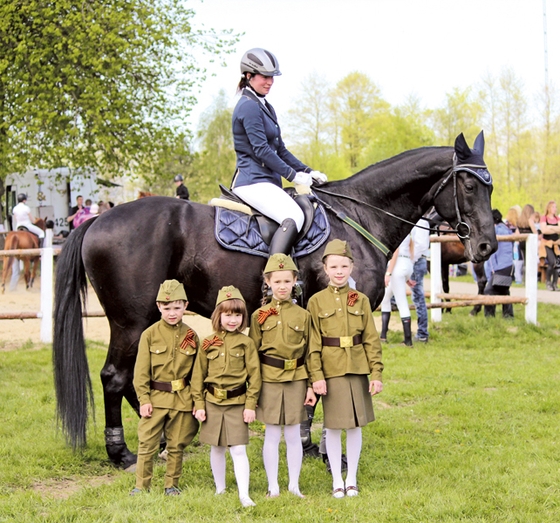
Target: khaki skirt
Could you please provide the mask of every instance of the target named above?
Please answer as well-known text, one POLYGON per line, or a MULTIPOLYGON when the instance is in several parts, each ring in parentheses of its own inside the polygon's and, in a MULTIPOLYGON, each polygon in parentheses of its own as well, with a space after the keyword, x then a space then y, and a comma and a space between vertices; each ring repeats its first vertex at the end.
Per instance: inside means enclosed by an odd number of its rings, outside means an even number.
POLYGON ((247 445, 249 441, 248 425, 243 420, 244 405, 228 405, 222 406, 206 401, 206 421, 202 422, 199 437, 199 441, 210 445, 227 447, 238 445, 247 445))
POLYGON ((291 382, 263 382, 262 385, 256 415, 258 420, 266 424, 277 425, 296 425, 307 419, 307 416, 304 405, 307 387, 307 380, 298 380, 291 382))
POLYGON ((375 420, 371 396, 368 391, 369 383, 367 375, 356 375, 350 374, 340 377, 326 379, 327 389, 327 395, 322 397, 324 417, 324 424, 325 428, 334 429, 349 429, 364 426, 375 420))

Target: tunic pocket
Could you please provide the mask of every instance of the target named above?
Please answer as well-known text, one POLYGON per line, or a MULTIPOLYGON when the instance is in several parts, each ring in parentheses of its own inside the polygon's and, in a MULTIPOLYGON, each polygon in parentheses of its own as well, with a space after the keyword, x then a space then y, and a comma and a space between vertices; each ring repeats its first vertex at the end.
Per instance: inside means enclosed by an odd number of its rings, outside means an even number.
POLYGON ((348 310, 348 324, 351 331, 356 331, 361 333, 364 328, 364 311, 361 309, 348 307, 347 312, 348 310))
POLYGON ((297 322, 288 322, 287 339, 288 343, 291 344, 298 345, 302 343, 304 335, 304 324, 297 322))
POLYGON ((327 336, 337 335, 335 334, 341 330, 341 326, 336 316, 336 309, 321 310, 318 315, 320 322, 320 326, 322 335, 327 336))
POLYGON ((150 362, 152 370, 159 368, 164 365, 168 361, 168 357, 166 353, 168 348, 164 345, 154 345, 149 347, 150 355, 150 362))
POLYGON ((262 337, 262 344, 274 344, 278 331, 278 320, 269 318, 261 327, 262 337))
POLYGON ((228 350, 228 354, 230 366, 232 370, 243 370, 245 367, 245 350, 240 347, 233 347, 228 350))

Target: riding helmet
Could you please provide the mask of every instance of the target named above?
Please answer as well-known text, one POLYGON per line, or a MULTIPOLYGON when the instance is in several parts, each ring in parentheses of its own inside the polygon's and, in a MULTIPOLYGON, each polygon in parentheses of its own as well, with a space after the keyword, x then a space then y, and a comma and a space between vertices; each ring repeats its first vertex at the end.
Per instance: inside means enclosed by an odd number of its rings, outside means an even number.
POLYGON ((240 68, 242 76, 246 73, 260 74, 264 76, 278 76, 282 74, 279 69, 279 65, 275 56, 270 52, 261 48, 253 48, 246 52, 241 59, 240 68))
POLYGON ((178 181, 182 182, 183 180, 183 176, 179 174, 175 176, 174 179, 175 182, 180 182, 178 181))
POLYGON ((27 200, 27 197, 25 193, 20 193, 17 198, 18 202, 19 203, 23 202, 27 200))

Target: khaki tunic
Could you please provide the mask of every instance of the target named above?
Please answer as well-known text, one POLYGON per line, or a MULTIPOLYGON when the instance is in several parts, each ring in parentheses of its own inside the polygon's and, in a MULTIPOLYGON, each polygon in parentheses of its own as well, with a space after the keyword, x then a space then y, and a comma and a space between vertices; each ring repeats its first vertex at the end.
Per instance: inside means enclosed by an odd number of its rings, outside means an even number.
MULTIPOLYGON (((286 360, 297 359, 306 355, 311 323, 309 313, 289 300, 280 302, 274 299, 270 303, 255 311, 251 318, 249 336, 254 342, 259 352, 277 358, 286 360), (258 321, 260 311, 268 311, 273 308, 279 313, 275 315, 269 315, 261 326, 258 321)), ((261 368, 263 382, 288 382, 307 379, 308 374, 305 363, 296 369, 287 370, 263 364, 261 368)))
POLYGON ((184 377, 190 374, 194 364, 199 345, 199 338, 189 326, 181 322, 173 327, 164 321, 160 320, 143 332, 140 339, 138 353, 134 371, 133 383, 140 405, 151 403, 154 408, 162 408, 185 411, 192 411, 193 403, 190 383, 183 390, 173 393, 150 389, 150 380, 162 382, 170 382, 184 377), (189 331, 193 332, 193 337, 196 347, 188 346, 181 348, 182 344, 189 331))
POLYGON ((347 285, 339 289, 330 285, 325 289, 317 293, 309 299, 308 310, 311 315, 311 331, 307 362, 308 371, 312 382, 330 378, 343 376, 347 374, 371 374, 370 380, 382 380, 383 365, 381 359, 382 352, 380 340, 373 319, 369 298, 358 291, 358 298, 353 306, 347 305, 348 293, 351 289, 347 285), (331 347, 322 345, 322 337, 331 337, 354 336, 360 333, 362 337, 362 343, 351 347, 331 347))
POLYGON ((196 362, 191 383, 195 410, 205 409, 205 401, 220 405, 245 405, 246 409, 255 410, 261 386, 260 364, 255 346, 252 340, 244 334, 236 332, 219 331, 206 338, 211 341, 215 336, 223 341, 223 345, 210 345, 206 350, 202 351, 196 362), (205 389, 205 383, 221 389, 231 390, 241 386, 247 382, 247 393, 234 398, 218 399, 205 389))
POLYGON ((140 419, 138 430, 139 441, 136 474, 136 488, 146 489, 150 487, 153 469, 153 455, 158 451, 162 430, 166 438, 168 454, 164 484, 165 489, 177 485, 182 471, 183 448, 190 443, 198 431, 198 423, 191 413, 193 404, 190 382, 182 391, 169 392, 150 389, 150 381, 169 382, 190 376, 199 346, 198 336, 183 322, 172 327, 162 319, 144 331, 140 340, 138 354, 134 370, 133 384, 141 405, 151 403, 153 407, 152 417, 140 419), (194 341, 195 347, 184 343, 187 334, 194 341))

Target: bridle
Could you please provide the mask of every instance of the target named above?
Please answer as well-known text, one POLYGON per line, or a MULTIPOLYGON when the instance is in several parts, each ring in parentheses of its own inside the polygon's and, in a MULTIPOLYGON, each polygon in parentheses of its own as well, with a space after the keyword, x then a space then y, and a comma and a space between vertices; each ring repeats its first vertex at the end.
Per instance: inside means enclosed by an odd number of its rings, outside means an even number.
MULTIPOLYGON (((471 228, 467 223, 462 220, 458 202, 457 185, 457 172, 463 171, 473 175, 485 185, 491 185, 492 179, 485 165, 463 164, 457 164, 456 156, 454 156, 453 166, 437 188, 433 197, 433 202, 451 179, 453 180, 453 198, 457 221, 456 229, 452 229, 447 232, 456 234, 461 239, 466 241, 470 239, 471 228)), ((358 199, 347 195, 332 192, 313 185, 312 191, 331 195, 332 196, 349 200, 360 205, 366 206, 379 211, 395 219, 416 227, 426 230, 432 233, 438 233, 437 229, 422 226, 405 219, 381 208, 358 199)), ((331 208, 330 205, 316 197, 317 200, 327 208, 331 208)))

